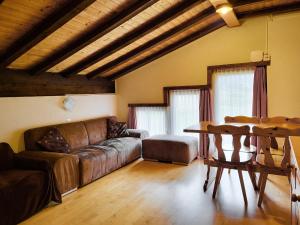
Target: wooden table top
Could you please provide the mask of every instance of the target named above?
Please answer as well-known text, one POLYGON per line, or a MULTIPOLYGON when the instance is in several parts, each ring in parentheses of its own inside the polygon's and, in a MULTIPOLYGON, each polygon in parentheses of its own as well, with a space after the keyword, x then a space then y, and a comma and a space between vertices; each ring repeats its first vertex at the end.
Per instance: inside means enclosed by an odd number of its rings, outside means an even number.
POLYGON ((243 126, 248 125, 250 128, 250 135, 252 135, 252 128, 255 126, 263 128, 272 127, 279 127, 291 129, 295 129, 300 128, 300 124, 284 123, 260 123, 256 124, 250 123, 218 123, 210 121, 204 121, 194 125, 190 126, 184 129, 184 132, 193 133, 209 133, 207 129, 207 126, 210 125, 226 125, 243 126))

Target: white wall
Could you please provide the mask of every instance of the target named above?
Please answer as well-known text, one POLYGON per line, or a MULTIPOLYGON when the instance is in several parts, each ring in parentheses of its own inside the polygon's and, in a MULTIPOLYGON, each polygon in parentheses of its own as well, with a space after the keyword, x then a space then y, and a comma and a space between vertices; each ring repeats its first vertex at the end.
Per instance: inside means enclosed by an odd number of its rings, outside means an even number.
POLYGON ((110 115, 116 115, 116 96, 113 94, 103 94, 99 95, 70 95, 75 101, 75 106, 72 112, 69 112, 63 109, 62 104, 64 96, 44 97, 16 97, 0 98, 0 142, 8 142, 16 152, 22 151, 24 148, 23 137, 23 133, 26 129, 58 123, 62 123, 70 121, 75 121, 110 115))

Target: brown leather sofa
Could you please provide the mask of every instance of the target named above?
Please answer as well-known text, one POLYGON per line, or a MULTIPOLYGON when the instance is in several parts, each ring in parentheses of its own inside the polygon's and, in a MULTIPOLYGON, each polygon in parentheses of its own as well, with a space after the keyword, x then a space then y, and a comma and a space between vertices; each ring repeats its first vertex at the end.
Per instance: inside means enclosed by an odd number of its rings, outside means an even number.
POLYGON ((7 143, 0 143, 0 225, 14 225, 28 218, 46 206, 52 200, 57 202, 61 202, 61 198, 56 187, 53 173, 49 164, 46 160, 36 159, 29 157, 20 156, 19 154, 15 154, 7 143))
POLYGON ((83 186, 141 157, 141 139, 148 136, 148 132, 128 129, 129 133, 129 137, 116 138, 112 139, 107 139, 107 121, 109 118, 116 119, 115 117, 104 117, 85 121, 54 125, 27 130, 24 134, 25 146, 26 151, 21 154, 36 154, 31 151, 45 151, 37 142, 39 140, 48 132, 50 128, 55 127, 58 129, 70 146, 71 150, 69 154, 55 153, 52 152, 44 153, 43 158, 49 158, 49 154, 56 157, 61 157, 69 155, 73 157, 73 162, 68 165, 60 164, 62 165, 57 166, 55 174, 58 185, 64 192, 68 191, 75 186, 83 186))

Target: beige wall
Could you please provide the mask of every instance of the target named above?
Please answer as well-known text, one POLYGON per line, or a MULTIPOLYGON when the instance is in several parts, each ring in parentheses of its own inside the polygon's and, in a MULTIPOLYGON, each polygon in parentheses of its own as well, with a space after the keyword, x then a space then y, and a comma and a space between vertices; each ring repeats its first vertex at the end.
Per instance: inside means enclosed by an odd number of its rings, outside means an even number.
POLYGON ((300 83, 300 78, 297 74, 299 70, 295 63, 300 62, 299 50, 300 46, 300 28, 300 14, 296 13, 289 15, 282 15, 274 17, 273 20, 267 17, 252 18, 243 23, 241 27, 231 28, 224 27, 145 66, 117 80, 117 86, 118 116, 124 120, 127 118, 127 103, 139 103, 162 102, 162 88, 165 86, 206 84, 206 68, 210 65, 245 62, 250 62, 250 52, 254 50, 265 50, 267 37, 267 23, 269 27, 269 50, 272 56, 272 64, 269 70, 269 93, 270 115, 279 115, 300 116, 299 100, 300 94, 298 87, 300 83), (280 95, 279 90, 286 93, 280 95), (289 98, 288 102, 285 98, 289 98))
POLYGON ((269 47, 272 58, 272 65, 269 69, 268 83, 269 103, 269 109, 270 115, 285 115, 289 116, 300 117, 300 12, 286 15, 274 17, 272 21, 269 22, 269 47))
POLYGON ((23 132, 27 129, 45 125, 75 121, 92 118, 109 115, 116 115, 116 96, 112 94, 104 94, 102 95, 71 95, 75 102, 75 106, 72 112, 67 111, 62 108, 62 102, 65 97, 64 96, 44 97, 32 97, 0 98, 0 122, 1 126, 0 131, 0 142, 8 142, 13 148, 16 153, 24 149, 23 136, 23 132))

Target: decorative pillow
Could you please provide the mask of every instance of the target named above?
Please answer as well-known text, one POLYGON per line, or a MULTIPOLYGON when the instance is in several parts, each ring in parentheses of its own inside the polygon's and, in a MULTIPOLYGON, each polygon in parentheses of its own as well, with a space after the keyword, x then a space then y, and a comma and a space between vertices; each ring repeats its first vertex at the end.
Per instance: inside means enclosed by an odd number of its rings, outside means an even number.
POLYGON ((129 132, 127 130, 127 124, 124 122, 118 122, 112 119, 108 119, 108 128, 107 137, 108 139, 113 138, 123 137, 127 137, 129 136, 129 132))
POLYGON ((61 134, 59 130, 56 128, 51 128, 45 136, 40 140, 37 143, 42 146, 42 147, 48 151, 55 152, 65 153, 69 153, 70 151, 70 147, 69 145, 61 134))

